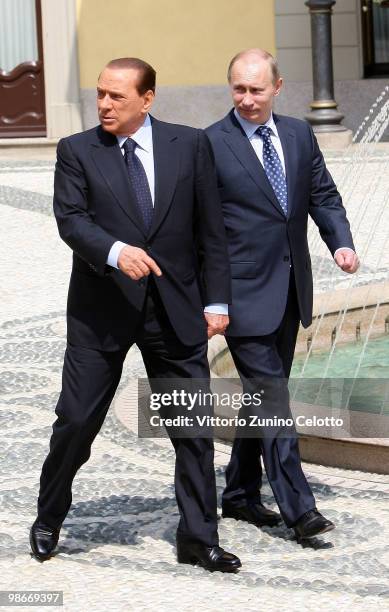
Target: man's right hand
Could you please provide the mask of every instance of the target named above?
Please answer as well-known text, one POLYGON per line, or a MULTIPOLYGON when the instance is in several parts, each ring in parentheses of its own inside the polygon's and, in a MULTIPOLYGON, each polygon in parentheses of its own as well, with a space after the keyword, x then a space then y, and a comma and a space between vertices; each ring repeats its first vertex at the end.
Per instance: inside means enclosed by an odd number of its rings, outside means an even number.
POLYGON ((118 257, 118 266, 121 271, 133 280, 138 280, 145 276, 148 276, 152 272, 157 276, 162 276, 162 272, 154 260, 150 257, 147 254, 143 249, 129 245, 122 248, 118 257))

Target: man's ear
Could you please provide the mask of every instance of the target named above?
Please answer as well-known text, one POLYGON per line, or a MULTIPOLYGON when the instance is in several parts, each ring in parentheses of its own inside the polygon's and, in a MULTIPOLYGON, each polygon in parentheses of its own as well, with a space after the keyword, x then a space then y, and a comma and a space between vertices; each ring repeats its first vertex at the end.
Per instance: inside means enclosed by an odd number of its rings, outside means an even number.
POLYGON ((155 96, 154 92, 152 90, 148 90, 144 95, 144 111, 147 112, 148 112, 152 105, 154 100, 155 96))
POLYGON ((275 91, 274 96, 278 96, 281 90, 283 85, 283 80, 281 76, 277 81, 275 85, 275 91))

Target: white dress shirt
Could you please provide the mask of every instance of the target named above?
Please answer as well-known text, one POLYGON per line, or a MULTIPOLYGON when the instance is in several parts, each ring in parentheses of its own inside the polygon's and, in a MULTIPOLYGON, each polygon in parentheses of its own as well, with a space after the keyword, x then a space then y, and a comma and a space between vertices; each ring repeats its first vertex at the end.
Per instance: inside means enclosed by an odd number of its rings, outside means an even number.
MULTIPOLYGON (((155 178, 152 133, 152 125, 149 115, 147 114, 144 122, 136 132, 131 137, 136 143, 135 153, 140 160, 144 168, 149 186, 152 200, 154 207, 155 197, 155 178)), ((107 264, 118 269, 118 257, 120 252, 127 244, 117 240, 112 246, 108 255, 107 264)), ((216 314, 228 314, 228 304, 223 304, 215 303, 206 306, 203 311, 216 314)), ((123 143, 127 140, 128 136, 117 136, 118 143, 124 156, 125 152, 123 148, 123 143)))
MULTIPOLYGON (((268 120, 265 124, 258 124, 250 122, 240 116, 237 110, 234 108, 234 113, 236 118, 240 124, 251 144, 262 166, 264 167, 263 156, 263 141, 259 134, 255 133, 259 125, 265 125, 271 129, 271 139, 272 143, 275 148, 280 159, 285 176, 286 178, 286 173, 285 160, 282 147, 272 112, 268 120)), ((340 250, 347 249, 354 252, 350 247, 339 247, 334 253, 333 257, 335 258, 336 253, 340 250)))

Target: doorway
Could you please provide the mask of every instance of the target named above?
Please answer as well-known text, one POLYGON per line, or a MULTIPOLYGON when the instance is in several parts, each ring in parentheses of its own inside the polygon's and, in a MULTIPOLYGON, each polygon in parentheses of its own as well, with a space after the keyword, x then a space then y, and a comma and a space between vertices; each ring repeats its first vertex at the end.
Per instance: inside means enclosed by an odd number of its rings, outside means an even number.
POLYGON ((364 69, 364 77, 370 77, 389 76, 389 0, 361 0, 362 22, 363 47, 364 69))
POLYGON ((43 57, 41 9, 40 0, 0 0, 0 138, 32 137, 46 136, 46 124, 43 57))

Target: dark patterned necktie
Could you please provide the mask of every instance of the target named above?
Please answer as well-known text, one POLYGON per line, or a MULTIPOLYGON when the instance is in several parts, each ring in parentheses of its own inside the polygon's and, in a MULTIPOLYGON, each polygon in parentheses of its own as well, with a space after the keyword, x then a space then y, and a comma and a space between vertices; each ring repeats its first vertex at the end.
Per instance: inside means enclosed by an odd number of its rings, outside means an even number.
POLYGON ((129 138, 122 145, 125 152, 125 160, 130 182, 134 191, 137 204, 141 214, 147 234, 149 231, 151 226, 154 209, 150 189, 145 170, 139 158, 135 153, 135 149, 137 145, 135 141, 129 138))
POLYGON ((263 141, 263 163, 265 172, 272 187, 278 201, 286 217, 287 214, 287 208, 288 204, 287 199, 287 187, 286 180, 281 161, 271 140, 271 129, 267 126, 259 126, 256 131, 263 141))

